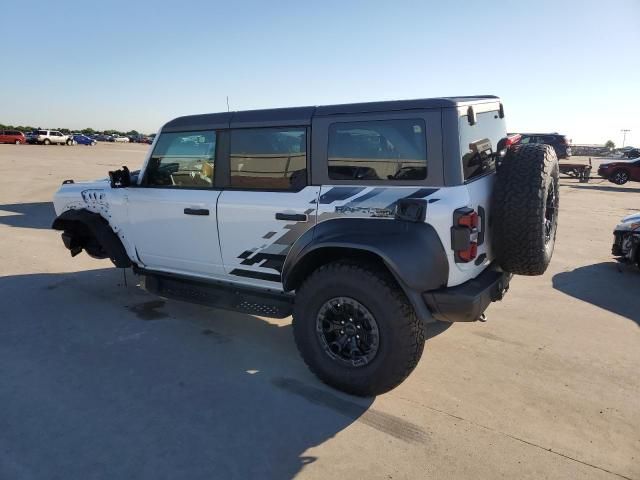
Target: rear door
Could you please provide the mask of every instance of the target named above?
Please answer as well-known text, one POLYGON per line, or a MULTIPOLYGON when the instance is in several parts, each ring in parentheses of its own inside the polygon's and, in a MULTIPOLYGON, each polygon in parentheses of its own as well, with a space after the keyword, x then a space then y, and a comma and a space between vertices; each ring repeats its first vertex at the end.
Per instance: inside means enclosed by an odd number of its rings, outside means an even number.
POLYGON ((221 191, 214 186, 216 157, 217 132, 212 130, 161 133, 145 169, 141 185, 127 189, 129 226, 137 256, 147 269, 213 278, 223 276, 223 270, 219 247, 216 204, 221 191))
POLYGON ((483 270, 493 257, 491 246, 491 233, 489 226, 491 199, 496 180, 495 169, 495 160, 490 158, 490 152, 496 152, 499 140, 506 136, 506 130, 504 118, 500 118, 497 104, 475 105, 476 115, 476 122, 471 126, 467 113, 460 115, 458 121, 460 153, 462 163, 464 180, 466 185, 469 198, 468 207, 473 208, 479 216, 478 248, 476 261, 465 263, 455 263, 461 274, 459 279, 464 281, 473 278, 483 270), (475 145, 487 145, 486 140, 490 143, 491 151, 477 151, 471 147, 475 145))
POLYGON ((258 286, 280 289, 282 268, 285 258, 294 242, 316 223, 316 203, 320 188, 308 185, 308 163, 309 139, 307 126, 283 127, 232 128, 229 137, 229 160, 228 185, 221 194, 218 203, 218 220, 220 231, 220 243, 225 271, 233 281, 258 286))

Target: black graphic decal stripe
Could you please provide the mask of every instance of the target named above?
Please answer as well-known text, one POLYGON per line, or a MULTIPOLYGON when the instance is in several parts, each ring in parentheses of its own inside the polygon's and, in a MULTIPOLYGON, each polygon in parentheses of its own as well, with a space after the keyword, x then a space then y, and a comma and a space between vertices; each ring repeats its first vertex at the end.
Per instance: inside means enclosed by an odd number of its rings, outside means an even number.
POLYGON ((338 201, 347 199, 365 190, 365 187, 334 187, 329 190, 320 196, 319 201, 320 204, 329 204, 338 201))
POLYGON ((276 282, 280 282, 282 277, 278 274, 273 274, 255 271, 249 270, 239 269, 235 269, 230 272, 230 274, 243 277, 276 282))
POLYGON ((258 253, 252 257, 244 259, 240 264, 251 266, 258 264, 264 261, 267 261, 261 265, 256 265, 265 268, 270 268, 281 272, 283 264, 285 259, 285 255, 272 254, 264 253, 258 253))
POLYGON ((349 202, 349 205, 359 203, 361 203, 382 193, 387 189, 384 188, 374 188, 369 192, 356 198, 349 202))

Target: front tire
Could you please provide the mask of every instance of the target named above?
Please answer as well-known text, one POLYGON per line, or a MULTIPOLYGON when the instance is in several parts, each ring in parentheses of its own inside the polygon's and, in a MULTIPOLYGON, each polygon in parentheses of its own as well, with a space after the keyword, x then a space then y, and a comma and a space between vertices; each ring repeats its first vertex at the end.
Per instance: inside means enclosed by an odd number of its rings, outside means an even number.
POLYGON ((419 320, 403 292, 389 273, 374 265, 364 265, 341 261, 336 261, 322 266, 311 274, 297 291, 293 317, 293 330, 296 343, 302 357, 312 372, 327 384, 345 392, 360 396, 371 396, 384 393, 396 387, 412 372, 421 357, 424 348, 425 336, 423 323, 419 320))
POLYGON ((621 169, 616 171, 611 175, 610 180, 613 183, 617 185, 622 185, 628 182, 630 177, 629 172, 625 170, 621 169))
POLYGON ((21 141, 19 140, 15 140, 15 145, 20 145, 21 143, 21 141))

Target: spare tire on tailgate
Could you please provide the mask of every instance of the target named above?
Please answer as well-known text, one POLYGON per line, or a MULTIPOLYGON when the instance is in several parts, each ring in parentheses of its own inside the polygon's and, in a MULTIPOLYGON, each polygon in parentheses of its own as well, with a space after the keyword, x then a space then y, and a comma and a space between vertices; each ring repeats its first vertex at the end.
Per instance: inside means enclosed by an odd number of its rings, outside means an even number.
POLYGON ((511 147, 499 166, 497 172, 497 184, 494 191, 493 214, 493 243, 497 260, 503 270, 520 275, 540 275, 544 273, 551 259, 554 248, 557 226, 559 199, 559 191, 558 184, 559 168, 555 151, 551 146, 542 144, 526 144, 511 147))

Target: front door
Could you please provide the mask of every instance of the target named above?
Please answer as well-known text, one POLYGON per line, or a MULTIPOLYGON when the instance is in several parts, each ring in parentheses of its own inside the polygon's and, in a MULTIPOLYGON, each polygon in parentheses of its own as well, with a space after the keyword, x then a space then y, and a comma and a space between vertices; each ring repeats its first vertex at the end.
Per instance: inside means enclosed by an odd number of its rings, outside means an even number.
POLYGON ((315 225, 319 187, 307 186, 307 130, 303 127, 232 129, 230 133, 230 171, 229 188, 223 191, 218 202, 218 216, 220 231, 220 242, 225 270, 229 278, 239 283, 276 288, 281 288, 281 273, 285 258, 294 242, 305 232, 315 225))
POLYGON ((207 277, 220 277, 223 273, 218 236, 216 208, 220 190, 214 188, 216 131, 163 132, 158 139, 147 165, 141 185, 127 189, 129 223, 137 256, 147 269, 207 277))

